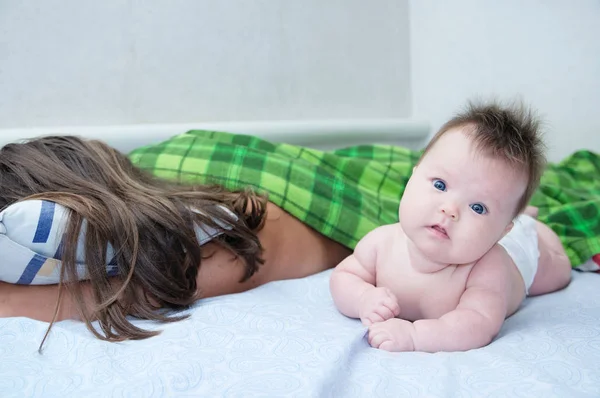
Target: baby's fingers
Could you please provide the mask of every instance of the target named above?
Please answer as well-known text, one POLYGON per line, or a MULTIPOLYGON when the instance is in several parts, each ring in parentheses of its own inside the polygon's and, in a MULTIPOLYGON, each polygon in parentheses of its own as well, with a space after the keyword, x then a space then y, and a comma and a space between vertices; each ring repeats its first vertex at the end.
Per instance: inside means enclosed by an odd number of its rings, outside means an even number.
POLYGON ((375 309, 374 312, 381 318, 380 322, 392 318, 396 316, 393 312, 388 306, 382 305, 381 306, 375 309))
POLYGON ((397 301, 394 296, 394 299, 387 300, 384 304, 389 311, 393 315, 386 319, 388 319, 393 317, 397 317, 400 313, 400 307, 397 301))
POLYGON ((369 330, 368 339, 369 345, 375 348, 380 348, 381 345, 390 340, 388 334, 384 331, 379 330, 370 328, 369 330))
POLYGON ((384 341, 376 348, 382 349, 381 350, 393 352, 393 351, 397 351, 394 342, 390 339, 388 339, 384 341))
POLYGON ((375 323, 384 321, 385 319, 382 318, 378 313, 374 312, 372 312, 372 313, 360 319, 365 326, 370 326, 375 323))
POLYGON ((393 312, 394 317, 399 315, 400 313, 400 307, 396 295, 392 293, 390 289, 385 289, 385 295, 382 300, 381 303, 391 310, 392 314, 393 312))

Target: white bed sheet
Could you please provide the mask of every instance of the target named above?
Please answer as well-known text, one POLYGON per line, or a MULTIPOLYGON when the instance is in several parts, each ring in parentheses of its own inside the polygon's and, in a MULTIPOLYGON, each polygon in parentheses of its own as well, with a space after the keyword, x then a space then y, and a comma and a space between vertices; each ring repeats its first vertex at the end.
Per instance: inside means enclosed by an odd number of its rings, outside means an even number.
MULTIPOLYGON (((206 300, 191 310, 192 319, 160 327, 164 330, 160 336, 146 340, 114 344, 97 340, 80 324, 73 322, 56 323, 43 355, 39 355, 36 350, 47 324, 20 318, 0 320, 0 397, 65 397, 69 396, 132 397, 195 396, 226 397, 288 396, 305 397, 364 397, 372 393, 378 397, 473 397, 496 396, 525 397, 600 397, 600 275, 573 273, 573 282, 566 290, 550 295, 528 299, 521 310, 507 321, 497 339, 488 347, 463 353, 389 353, 369 348, 365 338, 365 330, 357 320, 348 319, 338 313, 329 297, 328 271, 304 279, 275 282, 249 292, 206 300)), ((146 322, 137 322, 141 325, 152 326, 146 322)))

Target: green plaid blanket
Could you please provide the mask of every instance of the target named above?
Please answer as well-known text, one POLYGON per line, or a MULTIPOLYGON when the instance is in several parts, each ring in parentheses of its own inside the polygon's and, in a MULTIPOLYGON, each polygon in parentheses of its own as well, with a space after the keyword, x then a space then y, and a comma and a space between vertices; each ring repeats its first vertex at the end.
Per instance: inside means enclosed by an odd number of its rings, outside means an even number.
MULTIPOLYGON (((174 137, 162 143, 139 148, 130 153, 131 160, 138 166, 151 172, 156 176, 186 183, 219 184, 234 190, 250 186, 259 191, 268 192, 271 201, 321 233, 351 248, 367 233, 378 226, 397 222, 399 201, 412 169, 421 153, 397 146, 369 145, 351 147, 328 152, 285 144, 275 144, 253 136, 209 131, 194 130, 174 137)), ((532 200, 540 209, 540 219, 547 223, 559 234, 574 265, 579 265, 600 251, 600 162, 598 155, 587 152, 578 152, 562 163, 549 167, 539 191, 532 200)))
POLYGON ((579 266, 600 253, 600 155, 589 151, 582 150, 574 153, 557 164, 549 164, 542 177, 540 186, 529 203, 540 208, 538 219, 551 227, 559 236, 574 268, 579 266))

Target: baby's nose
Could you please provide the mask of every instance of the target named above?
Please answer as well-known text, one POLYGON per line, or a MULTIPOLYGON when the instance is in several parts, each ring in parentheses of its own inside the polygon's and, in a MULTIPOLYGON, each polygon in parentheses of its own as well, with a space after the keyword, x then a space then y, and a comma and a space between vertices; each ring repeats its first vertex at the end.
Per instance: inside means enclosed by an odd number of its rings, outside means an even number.
POLYGON ((447 216, 451 218, 454 222, 458 220, 458 210, 456 206, 451 205, 447 205, 443 207, 442 207, 441 211, 447 216))

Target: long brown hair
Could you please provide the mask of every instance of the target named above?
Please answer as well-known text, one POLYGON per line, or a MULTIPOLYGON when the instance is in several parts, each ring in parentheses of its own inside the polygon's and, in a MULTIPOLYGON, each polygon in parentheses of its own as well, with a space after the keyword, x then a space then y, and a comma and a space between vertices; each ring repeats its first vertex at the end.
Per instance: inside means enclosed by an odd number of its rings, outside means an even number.
POLYGON ((81 317, 91 332, 101 339, 111 341, 146 338, 159 333, 142 329, 129 322, 127 316, 164 322, 181 320, 186 317, 157 309, 181 310, 188 308, 197 298, 197 275, 203 256, 193 225, 205 225, 223 233, 214 241, 245 261, 246 269, 242 281, 252 277, 261 262, 262 248, 256 234, 264 220, 267 199, 250 191, 231 192, 216 186, 191 186, 157 179, 137 168, 121 153, 100 141, 84 140, 74 136, 50 136, 4 146, 0 151, 0 209, 24 199, 41 199, 53 201, 71 210, 63 240, 62 263, 56 311, 45 338, 50 330, 59 310, 63 286, 71 293, 81 317), (85 262, 94 301, 93 308, 87 308, 76 271, 77 242, 84 220, 87 222, 84 247, 85 262), (108 244, 114 247, 119 283, 112 284, 106 270, 108 244), (221 206, 233 211, 239 217, 235 220, 221 206), (93 320, 98 320, 102 334, 92 326, 93 320))

